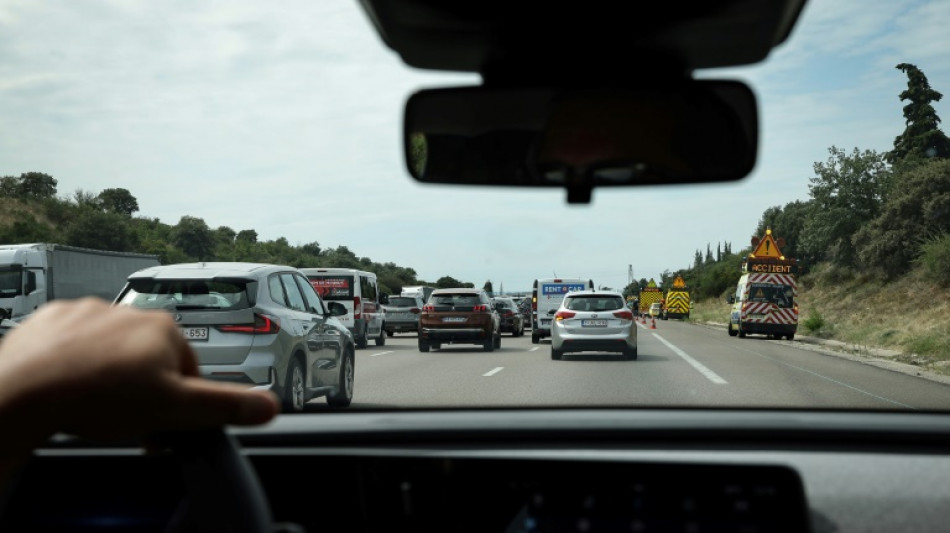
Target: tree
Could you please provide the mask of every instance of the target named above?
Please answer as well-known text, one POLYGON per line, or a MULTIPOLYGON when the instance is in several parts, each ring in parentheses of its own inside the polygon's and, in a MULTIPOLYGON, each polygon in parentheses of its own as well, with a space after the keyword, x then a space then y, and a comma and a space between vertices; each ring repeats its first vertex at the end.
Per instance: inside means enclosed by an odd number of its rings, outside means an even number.
POLYGON ((925 74, 913 64, 902 63, 895 66, 908 76, 908 88, 899 94, 900 101, 909 101, 902 109, 905 120, 905 131, 894 139, 894 149, 886 154, 888 163, 895 164, 908 160, 950 157, 950 139, 939 129, 940 119, 931 103, 942 100, 942 94, 932 88, 925 74))
POLYGON ((67 226, 64 238, 66 244, 95 249, 117 251, 132 251, 134 239, 127 219, 120 215, 89 209, 79 209, 77 213, 67 226))
POLYGON ((815 175, 809 179, 809 188, 814 208, 809 219, 805 223, 801 238, 802 251, 811 257, 831 261, 844 266, 853 265, 856 259, 851 239, 856 231, 868 222, 878 216, 890 184, 891 172, 882 155, 872 150, 859 151, 856 147, 849 155, 842 149, 833 146, 828 149, 830 155, 826 163, 816 162, 813 167, 815 175))
POLYGON ((711 245, 707 242, 707 249, 704 261, 705 264, 710 264, 714 263, 714 261, 711 249, 711 245))
POLYGON ((199 260, 206 260, 212 257, 215 244, 214 234, 203 219, 186 215, 181 217, 180 222, 172 229, 172 242, 186 254, 199 260))
POLYGON ((21 174, 19 181, 18 191, 20 196, 27 196, 39 198, 51 198, 55 196, 57 191, 57 180, 48 174, 37 172, 29 172, 21 174))
POLYGON ((139 207, 136 198, 127 189, 121 188, 111 188, 103 190, 99 193, 98 198, 99 202, 103 209, 109 212, 130 216, 139 210, 139 207))
POLYGON ((491 298, 493 295, 493 287, 492 282, 488 279, 483 286, 483 288, 488 294, 491 298))
POLYGON ((258 235, 256 231, 252 229, 242 230, 236 234, 236 241, 246 243, 257 243, 258 239, 258 235))
MULTIPOLYGON (((802 249, 801 243, 806 222, 812 217, 813 205, 811 201, 800 201, 796 200, 787 204, 783 207, 779 206, 768 207, 763 214, 757 227, 755 235, 760 237, 765 234, 766 228, 771 228, 774 236, 786 239, 786 245, 782 247, 782 251, 786 257, 797 258, 803 260, 807 258, 802 249)), ((726 255, 730 254, 731 250, 727 248, 726 255)))
POLYGON ((0 197, 13 198, 19 196, 19 180, 14 176, 7 176, 0 177, 0 197))
POLYGON ((694 256, 694 268, 699 268, 702 266, 703 262, 703 256, 700 250, 698 249, 697 249, 694 256))
POLYGON ((921 246, 928 237, 950 232, 950 159, 942 159, 914 168, 898 178, 898 183, 892 196, 884 207, 880 216, 870 222, 855 235, 854 242, 864 263, 879 272, 886 278, 891 279, 910 269, 920 252, 921 246))
POLYGON ((436 281, 436 288, 457 288, 463 285, 460 281, 450 276, 443 276, 436 281))

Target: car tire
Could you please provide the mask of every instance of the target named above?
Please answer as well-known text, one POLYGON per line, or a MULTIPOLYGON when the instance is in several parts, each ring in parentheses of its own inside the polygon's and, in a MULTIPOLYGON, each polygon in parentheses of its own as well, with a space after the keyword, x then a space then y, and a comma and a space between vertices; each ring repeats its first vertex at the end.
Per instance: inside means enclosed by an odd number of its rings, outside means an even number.
POLYGON ((629 360, 638 360, 638 351, 636 347, 632 349, 628 348, 623 351, 623 355, 624 359, 629 360))
POLYGON ((387 336, 392 337, 394 336, 395 332, 391 330, 387 330, 386 332, 387 336))
POLYGON ((291 413, 302 412, 305 404, 305 383, 306 383, 303 365, 297 357, 293 356, 289 361, 282 401, 283 411, 291 413))
POLYGON ((493 335, 483 342, 483 351, 490 352, 494 351, 495 345, 495 339, 493 335))
POLYGON ((493 346, 495 350, 499 350, 501 347, 501 335, 500 331, 495 334, 493 341, 493 346))
POLYGON ((329 406, 337 408, 348 407, 352 402, 355 379, 355 358, 352 350, 346 349, 341 360, 341 368, 336 391, 327 395, 327 402, 329 406))
POLYGON ((532 344, 539 344, 540 340, 540 336, 537 332, 533 331, 532 334, 532 344))
POLYGON ((386 337, 385 330, 381 328, 379 335, 375 340, 375 345, 378 346, 384 346, 386 341, 386 337))
POLYGON ((355 343, 357 349, 364 349, 367 347, 368 343, 366 328, 364 327, 363 331, 360 334, 356 336, 355 343))
POLYGON ((525 332, 525 329, 523 321, 522 323, 519 332, 518 337, 520 337, 524 336, 525 332))
POLYGON ((552 344, 551 353, 551 359, 557 361, 561 360, 563 356, 563 352, 560 350, 555 349, 552 344))
POLYGON ((732 323, 730 322, 727 326, 727 330, 728 334, 730 337, 734 337, 737 335, 737 331, 732 328, 732 323))
POLYGON ((432 343, 430 346, 430 348, 436 350, 440 350, 441 348, 441 343, 435 342, 437 343, 432 343))
POLYGON ((738 337, 740 338, 744 338, 746 337, 746 333, 744 329, 742 328, 741 321, 738 325, 738 337))
POLYGON ((795 334, 793 333, 789 334, 787 334, 786 333, 785 338, 790 341, 794 340, 795 334))
POLYGON ((421 337, 418 341, 418 347, 419 351, 425 353, 430 351, 430 346, 428 342, 429 341, 423 340, 421 337))

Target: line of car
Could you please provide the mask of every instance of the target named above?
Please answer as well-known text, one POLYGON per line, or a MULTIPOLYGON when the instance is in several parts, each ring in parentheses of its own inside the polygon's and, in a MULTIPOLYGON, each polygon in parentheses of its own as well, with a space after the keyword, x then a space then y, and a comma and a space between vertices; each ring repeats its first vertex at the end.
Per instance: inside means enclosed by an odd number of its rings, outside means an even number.
MULTIPOLYGON (((524 303, 509 297, 491 297, 485 290, 460 288, 434 289, 425 287, 411 288, 399 296, 383 296, 373 272, 339 268, 306 268, 252 263, 214 262, 155 266, 133 273, 114 302, 119 305, 170 312, 196 354, 202 377, 236 383, 277 392, 286 412, 300 412, 311 399, 322 397, 333 407, 347 407, 352 403, 355 380, 355 352, 373 340, 378 347, 398 332, 417 332, 419 352, 438 350, 449 344, 476 344, 488 353, 500 349, 502 332, 523 337, 527 326, 524 303)), ((636 359, 636 326, 620 294, 580 286, 548 302, 545 324, 545 335, 551 335, 551 358, 558 361, 567 353, 586 351, 618 352, 628 359, 636 359)), ((534 324, 532 340, 537 343, 538 327, 534 324)))

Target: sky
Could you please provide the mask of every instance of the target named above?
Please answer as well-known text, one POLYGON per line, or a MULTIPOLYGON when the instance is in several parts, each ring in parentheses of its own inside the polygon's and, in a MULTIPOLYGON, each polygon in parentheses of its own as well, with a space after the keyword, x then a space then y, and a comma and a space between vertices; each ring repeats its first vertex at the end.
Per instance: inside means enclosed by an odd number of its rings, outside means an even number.
MULTIPOLYGON (((750 177, 732 184, 682 187, 616 188, 595 190, 589 206, 567 206, 563 190, 492 189, 419 184, 406 172, 401 149, 402 113, 407 96, 419 89, 479 84, 477 75, 410 70, 382 43, 355 0, 291 0, 265 4, 249 0, 141 2, 128 0, 4 0, 0 5, 0 176, 39 170, 57 178, 60 196, 124 186, 138 199, 141 215, 174 225, 184 215, 202 217, 209 226, 256 230, 263 241, 284 237, 293 245, 317 242, 324 247, 347 246, 359 256, 414 268, 421 279, 433 281, 445 274, 481 286, 487 279, 509 291, 528 291, 535 277, 591 277, 598 286, 624 287, 631 267, 637 280, 691 265, 695 250, 729 240, 735 250, 747 245, 765 208, 807 198, 814 162, 827 160, 829 146, 887 151, 904 126, 898 94, 906 87, 906 76, 893 67, 904 61, 921 67, 936 90, 950 95, 950 8, 944 0, 817 0, 809 2, 790 39, 760 65, 701 72, 698 77, 745 80, 758 96, 761 126, 758 162, 750 177)), ((950 101, 934 105, 941 117, 950 117, 950 101)))

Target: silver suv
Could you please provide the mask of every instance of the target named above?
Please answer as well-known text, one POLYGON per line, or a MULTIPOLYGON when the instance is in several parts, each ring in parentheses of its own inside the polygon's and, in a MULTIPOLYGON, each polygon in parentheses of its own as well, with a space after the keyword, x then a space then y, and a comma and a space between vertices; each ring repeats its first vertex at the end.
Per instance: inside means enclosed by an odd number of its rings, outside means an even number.
POLYGON ((194 263, 153 267, 132 273, 115 303, 145 309, 162 309, 172 313, 197 356, 201 375, 210 379, 240 383, 256 388, 274 390, 281 398, 285 411, 295 412, 302 411, 306 402, 320 396, 326 396, 328 404, 335 407, 347 407, 352 401, 354 385, 354 341, 351 333, 336 317, 346 314, 346 309, 338 302, 330 302, 329 310, 304 275, 292 267, 249 263, 194 263))
POLYGON ((553 316, 551 331, 551 359, 560 360, 564 354, 589 351, 596 352, 620 352, 625 359, 637 360, 637 329, 632 313, 626 306, 622 294, 614 292, 585 290, 567 293, 558 309, 549 311, 553 316))

